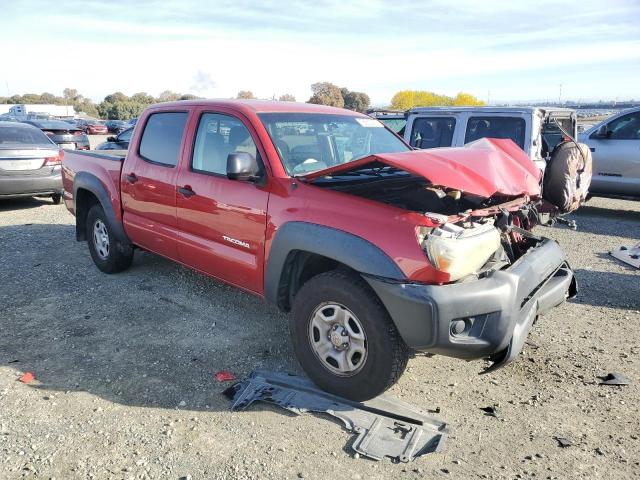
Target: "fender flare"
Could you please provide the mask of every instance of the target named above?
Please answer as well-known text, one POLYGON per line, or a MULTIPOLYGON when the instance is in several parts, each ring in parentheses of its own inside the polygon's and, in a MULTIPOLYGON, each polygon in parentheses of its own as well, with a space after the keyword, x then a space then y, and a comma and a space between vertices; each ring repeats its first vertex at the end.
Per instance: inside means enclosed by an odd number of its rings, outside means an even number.
MULTIPOLYGON (((125 244, 131 244, 131 243, 125 232, 122 223, 117 218, 113 209, 109 195, 105 186, 96 176, 88 172, 79 172, 75 175, 73 187, 74 208, 77 220, 78 214, 78 205, 76 204, 78 196, 78 190, 82 189, 91 192, 98 200, 105 213, 108 225, 111 231, 119 242, 125 244)), ((79 230, 79 223, 76 219, 76 238, 80 241, 82 233, 79 230)))
POLYGON ((327 226, 299 221, 293 221, 284 224, 277 230, 271 244, 264 275, 265 297, 268 302, 278 305, 279 289, 286 262, 291 252, 300 251, 320 255, 341 263, 362 274, 372 276, 398 280, 406 278, 396 263, 381 249, 367 240, 353 234, 327 226))

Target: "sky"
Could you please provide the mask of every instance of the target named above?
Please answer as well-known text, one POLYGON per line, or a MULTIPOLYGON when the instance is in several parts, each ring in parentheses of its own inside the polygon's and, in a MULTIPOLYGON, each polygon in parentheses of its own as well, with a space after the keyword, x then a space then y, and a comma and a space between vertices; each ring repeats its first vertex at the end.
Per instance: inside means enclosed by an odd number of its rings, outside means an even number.
POLYGON ((112 0, 105 2, 90 0, 0 0, 0 29, 3 39, 0 67, 0 95, 48 92, 59 95, 67 86, 98 102, 116 90, 129 95, 142 91, 156 96, 165 89, 211 98, 232 98, 241 90, 249 90, 262 99, 291 92, 300 102, 309 99, 311 83, 325 81, 369 94, 374 105, 387 105, 395 92, 407 89, 428 90, 451 96, 462 90, 491 103, 566 100, 579 101, 640 99, 640 0, 519 1, 434 0, 410 1, 346 0, 282 1, 112 0))

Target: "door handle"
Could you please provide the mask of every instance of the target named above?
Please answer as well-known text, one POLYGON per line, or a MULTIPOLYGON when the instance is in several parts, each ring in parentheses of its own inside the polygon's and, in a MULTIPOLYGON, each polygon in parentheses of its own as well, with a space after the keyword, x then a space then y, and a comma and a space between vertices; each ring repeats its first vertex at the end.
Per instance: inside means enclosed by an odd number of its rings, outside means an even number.
POLYGON ((195 195, 196 194, 189 185, 185 185, 184 187, 179 187, 178 191, 181 194, 185 197, 188 198, 195 195))
POLYGON ((130 183, 132 184, 137 182, 138 181, 138 177, 134 174, 136 173, 132 173, 125 175, 125 179, 130 183))

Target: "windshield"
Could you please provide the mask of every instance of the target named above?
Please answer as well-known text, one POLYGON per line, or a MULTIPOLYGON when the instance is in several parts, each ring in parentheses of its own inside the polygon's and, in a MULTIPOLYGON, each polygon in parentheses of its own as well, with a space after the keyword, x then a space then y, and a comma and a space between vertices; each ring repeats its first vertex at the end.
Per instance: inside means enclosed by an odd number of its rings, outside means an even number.
POLYGON ((52 143, 47 136, 35 127, 15 126, 12 125, 8 126, 0 126, 0 146, 11 145, 44 145, 51 146, 52 143))
POLYGON ((370 118, 345 115, 306 113, 264 113, 259 115, 277 150, 283 165, 290 176, 303 175, 356 160, 377 153, 403 152, 410 150, 401 140, 388 130, 377 120, 370 118))

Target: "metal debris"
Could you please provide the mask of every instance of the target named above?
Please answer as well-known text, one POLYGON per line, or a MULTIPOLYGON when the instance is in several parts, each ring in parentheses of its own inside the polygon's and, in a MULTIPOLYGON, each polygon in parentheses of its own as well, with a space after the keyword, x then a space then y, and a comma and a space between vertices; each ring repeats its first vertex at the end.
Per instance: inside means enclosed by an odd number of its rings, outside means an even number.
POLYGON ((624 386, 629 384, 630 380, 621 374, 616 372, 612 372, 604 376, 597 377, 602 380, 599 385, 605 385, 624 386))
POLYGON ((636 268, 640 269, 640 242, 632 247, 624 246, 619 247, 609 252, 613 257, 636 268))
POLYGON ((490 416, 498 418, 498 414, 497 410, 495 406, 489 406, 487 407, 479 407, 481 408, 479 409, 483 411, 485 416, 490 416))
POLYGON ((573 441, 567 438, 563 437, 554 437, 558 444, 561 448, 566 448, 573 445, 573 441))
POLYGON ((275 404, 296 414, 309 412, 326 413, 340 419, 344 424, 346 429, 358 434, 351 447, 359 454, 375 460, 381 460, 386 456, 401 462, 409 462, 422 455, 438 451, 442 448, 444 436, 448 431, 445 423, 428 416, 420 410, 408 404, 384 395, 369 401, 360 403, 330 394, 320 389, 307 378, 283 373, 256 371, 247 379, 235 384, 223 392, 232 400, 231 410, 243 410, 257 400, 275 404))

